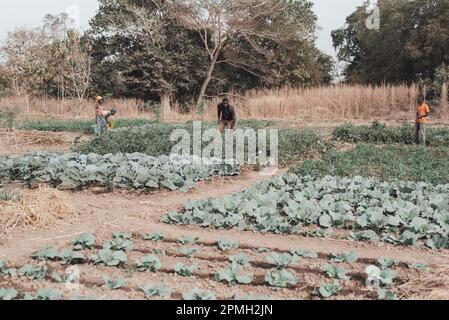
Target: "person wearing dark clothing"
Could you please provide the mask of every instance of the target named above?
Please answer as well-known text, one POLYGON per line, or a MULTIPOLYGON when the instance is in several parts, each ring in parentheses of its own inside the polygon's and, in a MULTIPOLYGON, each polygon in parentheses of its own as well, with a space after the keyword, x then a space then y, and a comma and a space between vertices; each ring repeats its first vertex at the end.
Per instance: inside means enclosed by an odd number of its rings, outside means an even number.
POLYGON ((234 107, 229 103, 229 99, 225 98, 218 106, 218 130, 222 133, 224 133, 225 129, 229 129, 233 130, 235 128, 236 120, 236 115, 234 107))

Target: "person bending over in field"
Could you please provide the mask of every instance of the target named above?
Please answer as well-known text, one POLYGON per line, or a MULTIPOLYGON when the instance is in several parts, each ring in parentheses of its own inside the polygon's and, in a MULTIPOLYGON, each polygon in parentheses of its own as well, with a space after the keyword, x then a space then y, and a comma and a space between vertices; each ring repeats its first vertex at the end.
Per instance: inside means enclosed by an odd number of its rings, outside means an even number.
POLYGON ((118 111, 114 108, 113 107, 111 111, 105 111, 104 108, 104 102, 102 97, 98 96, 96 99, 96 126, 94 132, 96 135, 105 133, 108 129, 113 127, 112 118, 117 112, 118 111))
POLYGON ((426 118, 430 118, 430 110, 429 106, 425 103, 423 98, 419 96, 416 118, 416 130, 415 134, 416 144, 418 145, 423 144, 421 145, 426 145, 426 118))
POLYGON ((226 128, 229 129, 233 130, 235 128, 236 122, 236 115, 234 107, 230 105, 229 99, 225 98, 218 106, 218 130, 222 133, 224 133, 226 128))

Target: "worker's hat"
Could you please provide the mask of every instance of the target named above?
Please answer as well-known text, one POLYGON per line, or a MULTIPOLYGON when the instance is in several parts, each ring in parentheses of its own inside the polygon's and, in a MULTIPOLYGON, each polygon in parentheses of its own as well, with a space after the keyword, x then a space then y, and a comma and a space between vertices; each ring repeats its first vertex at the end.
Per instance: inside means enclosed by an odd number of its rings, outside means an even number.
POLYGON ((100 96, 97 96, 96 99, 97 103, 98 102, 102 100, 104 99, 100 96))

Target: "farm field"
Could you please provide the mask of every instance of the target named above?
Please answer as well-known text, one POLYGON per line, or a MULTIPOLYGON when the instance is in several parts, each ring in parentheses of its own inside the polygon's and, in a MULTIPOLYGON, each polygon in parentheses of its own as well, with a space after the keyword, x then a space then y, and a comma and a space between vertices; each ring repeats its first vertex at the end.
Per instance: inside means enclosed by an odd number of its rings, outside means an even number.
MULTIPOLYGON (((77 144, 72 143, 79 133, 18 130, 14 132, 16 138, 31 132, 36 140, 31 139, 21 145, 5 134, 0 157, 1 200, 0 259, 0 299, 224 299, 334 299, 338 300, 381 299, 449 299, 449 293, 449 209, 447 139, 445 129, 438 129, 439 140, 429 140, 429 147, 416 148, 399 139, 395 127, 356 126, 357 141, 342 134, 349 127, 337 124, 325 130, 311 126, 297 129, 291 124, 280 132, 280 151, 283 164, 275 176, 264 176, 252 166, 219 165, 210 160, 207 166, 198 167, 166 155, 170 149, 164 140, 174 125, 159 123, 119 129, 95 140, 83 133, 77 144), (65 272, 76 266, 81 274, 79 290, 67 290, 65 272), (59 209, 50 211, 39 207, 44 194, 52 195, 45 199, 59 209), (424 169, 416 166, 418 156, 428 165, 424 169), (160 144, 143 138, 157 135, 160 144), (38 131, 47 139, 43 142, 36 139, 38 131), (115 154, 97 155, 102 148, 115 154), (128 150, 132 144, 138 149, 128 150)), ((278 123, 250 121, 241 125, 247 127, 280 127, 278 123)))

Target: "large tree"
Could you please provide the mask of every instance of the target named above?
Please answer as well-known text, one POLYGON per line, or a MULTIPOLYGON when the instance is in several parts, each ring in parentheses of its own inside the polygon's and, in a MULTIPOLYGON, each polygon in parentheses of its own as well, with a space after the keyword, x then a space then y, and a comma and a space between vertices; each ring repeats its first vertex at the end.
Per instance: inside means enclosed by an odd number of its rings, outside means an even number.
POLYGON ((378 0, 378 5, 380 12, 380 30, 368 28, 366 22, 370 14, 367 10, 367 5, 361 6, 346 19, 346 25, 342 28, 332 32, 334 46, 338 51, 338 58, 347 64, 345 73, 347 81, 352 82, 370 83, 395 82, 410 82, 422 78, 432 78, 437 68, 444 63, 449 64, 449 0, 378 0))
MULTIPOLYGON (((188 27, 197 31, 200 35, 203 43, 203 47, 208 57, 208 67, 198 97, 198 103, 202 101, 206 94, 212 80, 223 81, 216 72, 224 64, 244 71, 246 79, 255 79, 256 83, 269 85, 287 83, 293 84, 310 82, 316 76, 315 72, 321 68, 316 65, 323 63, 327 58, 314 47, 314 36, 316 29, 316 18, 312 10, 312 2, 305 0, 208 0, 188 1, 178 0, 176 6, 177 16, 188 27)), ((326 73, 325 68, 321 69, 326 73)))
POLYGON ((92 41, 93 49, 95 82, 103 81, 98 77, 103 77, 106 82, 122 90, 123 94, 130 96, 148 99, 159 97, 163 111, 169 111, 172 96, 186 89, 194 91, 198 79, 203 73, 203 62, 206 58, 200 49, 198 35, 179 24, 173 14, 173 1, 157 0, 148 1, 142 0, 118 0, 113 2, 106 0, 100 0, 100 7, 98 12, 91 22, 91 30, 88 35, 92 41))

